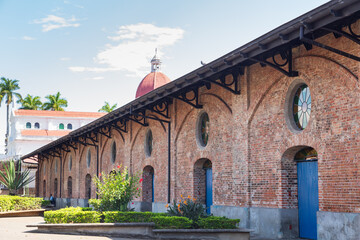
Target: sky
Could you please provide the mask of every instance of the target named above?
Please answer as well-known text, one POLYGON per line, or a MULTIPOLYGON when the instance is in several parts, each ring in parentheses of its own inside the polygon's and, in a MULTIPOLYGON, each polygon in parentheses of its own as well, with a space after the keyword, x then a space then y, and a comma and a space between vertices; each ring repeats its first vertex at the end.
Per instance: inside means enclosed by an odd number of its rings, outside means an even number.
MULTIPOLYGON (((86 111, 95 112, 103 106, 105 101, 121 106, 133 100, 138 86, 144 76, 150 72, 150 61, 157 47, 162 63, 162 70, 172 81, 201 66, 200 61, 208 63, 289 21, 327 2, 323 0, 250 0, 180 0, 176 1, 162 0, 152 1, 138 0, 44 0, 0 0, 0 77, 19 80, 20 92, 24 96, 28 95, 39 96, 44 102, 46 95, 59 93, 68 100, 67 111, 86 111)), ((6 125, 6 106, 3 101, 0 108, 0 153, 3 153, 6 125)), ((15 103, 14 109, 21 107, 15 103)))

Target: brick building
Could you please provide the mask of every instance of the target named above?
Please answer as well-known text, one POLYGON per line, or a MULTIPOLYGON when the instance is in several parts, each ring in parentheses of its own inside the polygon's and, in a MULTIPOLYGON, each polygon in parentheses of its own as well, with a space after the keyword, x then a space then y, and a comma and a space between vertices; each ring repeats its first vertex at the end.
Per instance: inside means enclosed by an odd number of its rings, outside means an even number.
POLYGON ((360 107, 359 68, 360 2, 349 0, 329 2, 279 27, 243 46, 175 80, 142 95, 111 113, 55 141, 24 156, 37 158, 39 162, 37 189, 39 196, 47 197, 57 189, 58 204, 85 205, 89 197, 96 198, 95 189, 90 179, 101 172, 109 172, 118 165, 127 166, 131 172, 143 171, 144 178, 142 196, 135 203, 138 210, 165 211, 165 204, 184 195, 192 195, 208 206, 212 214, 241 218, 240 226, 254 229, 254 235, 273 239, 301 237, 315 239, 360 239, 360 207, 360 145, 360 107))

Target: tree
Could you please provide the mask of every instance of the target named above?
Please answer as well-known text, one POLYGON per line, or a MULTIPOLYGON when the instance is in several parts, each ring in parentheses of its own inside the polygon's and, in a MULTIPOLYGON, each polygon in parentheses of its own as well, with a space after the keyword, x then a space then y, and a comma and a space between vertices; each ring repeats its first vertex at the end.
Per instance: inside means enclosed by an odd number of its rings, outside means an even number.
POLYGON ((111 107, 108 101, 107 103, 105 100, 105 104, 106 105, 102 106, 102 108, 97 111, 100 112, 105 112, 109 113, 113 111, 115 108, 116 110, 117 104, 112 105, 111 107))
POLYGON ((48 101, 43 104, 43 108, 44 110, 59 111, 64 111, 64 108, 62 107, 67 107, 68 105, 68 103, 66 99, 64 98, 60 98, 60 92, 56 92, 58 93, 55 95, 49 95, 45 97, 48 101))
POLYGON ((19 101, 17 102, 22 104, 22 107, 20 109, 37 110, 41 110, 43 105, 41 101, 39 96, 33 96, 29 94, 23 99, 17 100, 19 101))
POLYGON ((0 171, 0 182, 8 188, 10 196, 11 195, 16 195, 17 191, 17 190, 21 189, 30 183, 35 180, 35 176, 29 176, 30 172, 30 169, 25 169, 22 173, 21 170, 21 166, 19 161, 19 164, 18 171, 16 171, 15 163, 13 159, 6 165, 4 162, 3 165, 4 171, 0 171))
MULTIPOLYGON (((7 127, 6 131, 5 142, 6 146, 7 146, 9 131, 9 106, 14 100, 14 96, 15 96, 20 99, 22 98, 20 94, 14 91, 20 89, 20 88, 18 84, 19 80, 14 80, 2 77, 1 79, 0 88, 0 105, 3 99, 4 99, 7 106, 7 127)), ((7 152, 7 149, 5 149, 5 152, 7 152)))

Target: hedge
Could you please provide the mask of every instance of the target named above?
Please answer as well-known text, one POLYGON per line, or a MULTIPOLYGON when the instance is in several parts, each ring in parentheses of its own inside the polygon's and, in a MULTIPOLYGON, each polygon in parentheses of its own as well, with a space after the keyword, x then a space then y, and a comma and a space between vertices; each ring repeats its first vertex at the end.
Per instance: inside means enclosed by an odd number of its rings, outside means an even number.
POLYGON ((98 212, 94 211, 83 211, 83 209, 79 207, 75 208, 71 207, 67 208, 66 208, 54 211, 48 211, 44 213, 44 219, 46 223, 100 223, 100 221, 102 214, 98 212))
POLYGON ((0 195, 0 212, 10 211, 27 210, 35 209, 39 209, 41 208, 42 198, 22 197, 18 196, 0 195))
POLYGON ((160 229, 187 229, 191 228, 192 224, 192 220, 189 220, 191 219, 185 217, 171 216, 157 216, 151 218, 151 222, 154 222, 155 224, 155 228, 160 229))
POLYGON ((151 218, 153 217, 162 216, 167 216, 166 213, 162 213, 142 212, 128 212, 112 211, 108 211, 103 213, 104 215, 104 221, 105 223, 124 222, 151 222, 151 218))
POLYGON ((225 217, 221 217, 212 216, 205 218, 203 218, 199 219, 198 224, 199 228, 208 229, 233 229, 237 228, 237 225, 240 221, 240 219, 229 219, 225 217))

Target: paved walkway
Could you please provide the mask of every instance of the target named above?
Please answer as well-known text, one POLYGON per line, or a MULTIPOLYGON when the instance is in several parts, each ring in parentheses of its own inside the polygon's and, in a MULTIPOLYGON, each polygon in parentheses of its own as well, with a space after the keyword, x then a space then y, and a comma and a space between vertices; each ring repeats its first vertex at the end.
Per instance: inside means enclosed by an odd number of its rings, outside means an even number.
POLYGON ((0 218, 0 239, 3 240, 14 240, 14 239, 18 240, 22 239, 33 240, 80 240, 78 239, 87 240, 107 240, 111 239, 116 240, 128 240, 130 239, 108 237, 86 236, 68 235, 52 234, 38 233, 32 232, 37 228, 27 228, 26 225, 31 224, 36 224, 44 222, 43 217, 14 217, 10 218, 0 218))

